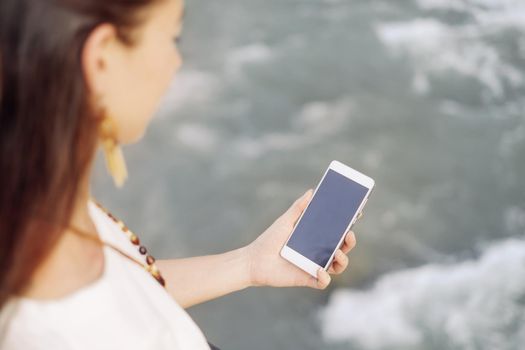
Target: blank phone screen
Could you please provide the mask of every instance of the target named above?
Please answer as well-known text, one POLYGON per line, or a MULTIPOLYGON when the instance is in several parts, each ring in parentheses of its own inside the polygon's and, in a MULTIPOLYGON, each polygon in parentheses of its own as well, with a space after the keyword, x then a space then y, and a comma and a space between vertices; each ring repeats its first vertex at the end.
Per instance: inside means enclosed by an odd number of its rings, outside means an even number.
POLYGON ((316 193, 295 229, 287 244, 287 246, 321 266, 326 265, 339 242, 368 192, 368 188, 330 169, 329 170, 318 188, 316 193))

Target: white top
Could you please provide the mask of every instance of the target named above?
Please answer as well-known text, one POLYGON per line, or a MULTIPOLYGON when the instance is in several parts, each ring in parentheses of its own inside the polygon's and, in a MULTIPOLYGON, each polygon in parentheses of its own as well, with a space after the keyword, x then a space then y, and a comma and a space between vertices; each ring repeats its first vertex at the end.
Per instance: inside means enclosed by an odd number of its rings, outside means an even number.
MULTIPOLYGON (((103 275, 93 283, 61 299, 49 301, 42 301, 26 298, 11 299, 0 312, 0 350, 46 350, 53 349, 76 350, 113 350, 117 349, 136 350, 154 349, 159 350, 209 350, 210 348, 202 332, 185 311, 147 271, 112 249, 104 245, 105 265, 103 275)), ((127 253, 145 263, 145 258, 129 240, 125 233, 100 209, 90 200, 87 207, 101 239, 113 244, 127 253)))

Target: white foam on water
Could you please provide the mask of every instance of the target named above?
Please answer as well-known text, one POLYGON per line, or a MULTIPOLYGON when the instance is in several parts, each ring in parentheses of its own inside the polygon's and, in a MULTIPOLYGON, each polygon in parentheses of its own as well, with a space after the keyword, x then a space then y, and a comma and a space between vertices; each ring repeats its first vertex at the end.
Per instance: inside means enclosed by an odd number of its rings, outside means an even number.
POLYGON ((522 86, 525 81, 522 71, 501 57, 497 48, 491 45, 485 38, 508 29, 525 30, 525 5, 524 1, 504 0, 471 0, 467 1, 415 0, 422 10, 453 10, 463 12, 473 19, 458 25, 449 25, 431 16, 406 21, 381 23, 376 26, 376 32, 381 41, 396 55, 406 55, 412 59, 415 70, 412 86, 415 93, 426 94, 431 90, 430 77, 446 72, 455 72, 465 77, 477 80, 486 88, 489 98, 503 97, 506 84, 515 87, 522 86))
POLYGON ((444 44, 448 44, 452 34, 450 28, 442 22, 432 18, 420 18, 406 22, 390 22, 379 25, 376 29, 380 39, 386 44, 390 46, 395 50, 403 49, 404 50, 413 50, 413 54, 429 51, 433 52, 439 49, 444 44))
POLYGON ((262 43, 254 43, 241 47, 236 48, 229 52, 226 58, 225 62, 225 66, 226 72, 235 76, 238 76, 244 67, 248 65, 258 64, 267 62, 273 55, 271 48, 266 45, 262 43))
POLYGON ((206 153, 212 152, 217 146, 220 140, 219 135, 209 127, 203 124, 197 123, 185 123, 178 126, 176 130, 176 140, 187 147, 199 152, 206 153))
POLYGON ((246 158, 257 158, 271 151, 286 151, 300 148, 305 144, 305 140, 299 135, 289 133, 271 132, 257 138, 240 137, 240 138, 234 140, 233 146, 238 154, 246 158))
POLYGON ((343 98, 330 102, 322 101, 314 101, 304 104, 298 114, 292 118, 292 123, 294 129, 311 137, 320 138, 340 131, 344 124, 348 122, 352 114, 354 107, 354 102, 348 98, 343 98))
POLYGON ((349 289, 339 289, 332 294, 327 306, 320 312, 323 336, 330 342, 350 341, 357 344, 363 349, 386 349, 416 346, 424 348, 426 340, 435 345, 437 340, 443 347, 467 349, 516 349, 525 342, 525 241, 520 239, 508 239, 487 248, 479 258, 450 265, 433 264, 388 274, 380 278, 371 289, 362 291, 349 289))
POLYGON ((189 70, 182 70, 176 74, 172 83, 166 95, 165 100, 161 107, 163 111, 170 112, 168 113, 160 113, 160 115, 167 116, 185 104, 195 104, 207 102, 217 94, 220 85, 218 79, 212 74, 201 71, 187 69, 189 70))
POLYGON ((466 111, 465 107, 455 101, 447 100, 445 100, 440 103, 439 109, 442 113, 453 116, 463 116, 468 113, 466 113, 466 111))
POLYGON ((233 146, 237 153, 246 158, 257 158, 269 152, 276 151, 284 151, 300 149, 308 145, 317 143, 329 136, 338 133, 350 119, 354 105, 352 100, 348 98, 342 98, 331 102, 321 101, 314 101, 304 104, 298 114, 291 118, 292 130, 285 132, 271 132, 256 138, 241 137, 233 141, 233 146))

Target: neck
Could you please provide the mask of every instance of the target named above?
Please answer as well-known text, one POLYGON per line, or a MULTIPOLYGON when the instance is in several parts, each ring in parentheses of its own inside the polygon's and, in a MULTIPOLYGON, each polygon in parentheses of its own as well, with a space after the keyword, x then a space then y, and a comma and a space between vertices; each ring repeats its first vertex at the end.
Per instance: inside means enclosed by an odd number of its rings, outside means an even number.
MULTIPOLYGON (((31 279, 30 287, 22 294, 26 297, 37 299, 53 299, 63 297, 95 281, 102 275, 104 268, 104 257, 102 247, 96 243, 77 234, 69 229, 65 229, 56 245, 45 260, 37 269, 31 279)), ((91 219, 87 203, 91 196, 90 179, 90 171, 88 171, 81 181, 70 222, 71 225, 85 232, 98 237, 97 229, 91 219)))
POLYGON ((95 227, 90 217, 87 205, 88 201, 91 197, 90 176, 90 172, 88 172, 86 176, 84 176, 80 184, 76 199, 75 200, 75 207, 72 213, 70 224, 75 227, 81 229, 87 233, 91 233, 97 235, 95 227))

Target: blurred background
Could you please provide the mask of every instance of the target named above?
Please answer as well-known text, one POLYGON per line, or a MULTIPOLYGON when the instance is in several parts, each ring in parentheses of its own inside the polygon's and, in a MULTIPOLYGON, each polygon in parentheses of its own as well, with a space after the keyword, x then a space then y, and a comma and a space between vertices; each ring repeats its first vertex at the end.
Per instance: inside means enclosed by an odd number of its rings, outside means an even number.
POLYGON ((356 229, 358 244, 351 255, 349 270, 336 278, 327 290, 253 288, 188 309, 210 340, 225 349, 521 349, 525 343, 525 74, 525 0, 226 0, 220 1, 186 0, 187 13, 182 42, 184 65, 141 143, 124 148, 130 175, 123 192, 115 190, 100 157, 95 168, 94 195, 137 232, 157 258, 173 258, 223 252, 249 243, 259 235, 307 189, 316 186, 331 159, 337 159, 373 177, 378 185, 356 229))

